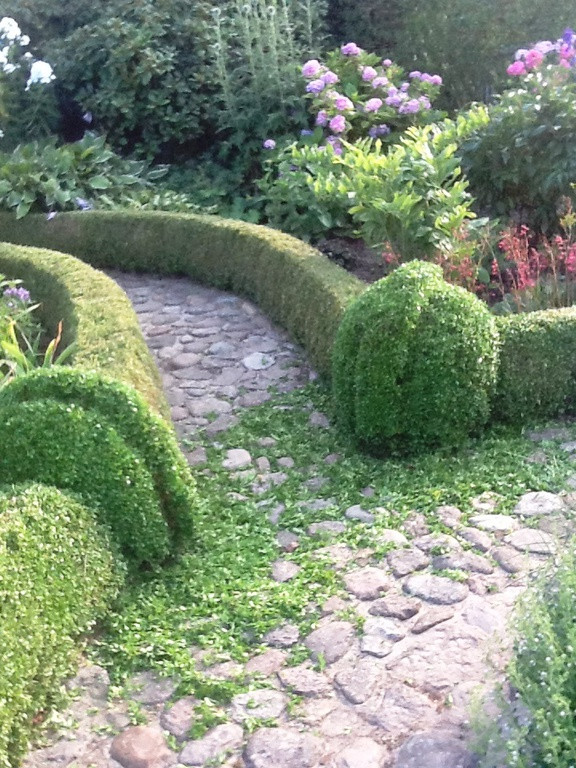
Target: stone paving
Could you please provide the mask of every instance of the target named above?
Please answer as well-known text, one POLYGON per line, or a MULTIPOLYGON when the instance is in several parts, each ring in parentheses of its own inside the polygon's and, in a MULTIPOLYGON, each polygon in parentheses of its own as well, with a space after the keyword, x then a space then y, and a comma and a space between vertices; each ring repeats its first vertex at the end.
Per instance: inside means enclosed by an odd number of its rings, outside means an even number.
MULTIPOLYGON (((131 725, 126 700, 108 699, 109 683, 106 671, 87 665, 70 684, 79 694, 64 718, 69 724, 48 745, 29 754, 24 768, 166 768, 176 766, 243 768, 474 768, 479 762, 470 750, 469 703, 493 688, 508 656, 504 630, 513 605, 534 572, 553 557, 572 530, 573 497, 537 492, 523 495, 512 515, 498 515, 498 499, 486 493, 474 501, 475 513, 465 525, 459 508, 439 507, 437 514, 451 534, 430 533, 423 516, 415 513, 401 531, 379 531, 379 540, 393 547, 385 558, 376 558, 370 550, 356 550, 325 538, 349 525, 371 525, 379 510, 351 506, 337 519, 309 526, 308 535, 324 534, 317 549, 341 575, 346 597, 328 599, 318 628, 302 639, 296 626, 282 624, 263 638, 267 648, 242 665, 228 659, 204 668, 205 675, 244 681, 248 692, 236 695, 227 710, 227 720, 196 740, 189 738, 196 702, 192 695, 175 700, 176 683, 145 671, 132 679, 133 697, 147 717, 145 725, 131 725), (310 660, 295 666, 285 664, 291 647, 302 640, 310 651, 310 660), (362 618, 360 633, 353 616, 362 618)), ((313 376, 299 351, 246 301, 180 280, 116 276, 135 304, 146 336, 159 361, 179 431, 184 437, 205 426, 207 441, 232 424, 239 409, 266 400, 270 384, 282 389, 296 388, 313 376)), ((281 527, 281 515, 277 518, 278 559, 270 565, 273 579, 289 582, 299 568, 284 556, 299 546, 299 536, 281 527)), ((273 437, 261 440, 263 455, 256 460, 243 448, 227 452, 222 465, 231 472, 262 464, 267 445, 274 445, 273 437)), ((202 464, 202 447, 189 456, 192 463, 202 464)), ((322 414, 312 414, 319 428, 327 422, 322 414)))

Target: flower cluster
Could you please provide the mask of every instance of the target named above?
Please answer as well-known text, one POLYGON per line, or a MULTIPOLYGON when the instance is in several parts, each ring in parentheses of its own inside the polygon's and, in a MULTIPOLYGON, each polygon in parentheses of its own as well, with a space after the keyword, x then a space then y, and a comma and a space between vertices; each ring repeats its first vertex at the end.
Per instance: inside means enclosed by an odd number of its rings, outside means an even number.
POLYGON ((26 91, 35 83, 47 84, 55 79, 51 65, 44 61, 34 59, 32 54, 27 52, 20 56, 21 50, 29 45, 30 39, 27 35, 23 35, 18 24, 13 18, 3 17, 0 21, 0 71, 7 75, 11 74, 21 67, 24 61, 29 68, 29 75, 26 85, 26 91))
POLYGON ((3 290, 3 297, 6 299, 16 299, 22 303, 29 303, 30 299, 30 294, 28 290, 20 286, 13 285, 3 290))
POLYGON ((547 41, 540 41, 528 49, 519 49, 515 55, 515 60, 507 69, 507 73, 511 76, 519 77, 534 73, 543 68, 558 67, 565 70, 576 70, 576 33, 568 27, 564 32, 562 37, 555 42, 547 41))
POLYGON ((306 62, 302 68, 302 76, 307 80, 306 91, 312 102, 311 108, 315 118, 315 125, 324 128, 327 143, 331 144, 338 154, 342 151, 341 139, 353 141, 363 138, 384 138, 395 130, 405 130, 409 125, 429 122, 432 101, 437 94, 442 83, 441 76, 415 71, 406 76, 404 70, 389 59, 382 60, 375 54, 367 53, 351 41, 327 55, 325 64, 315 59, 306 62))

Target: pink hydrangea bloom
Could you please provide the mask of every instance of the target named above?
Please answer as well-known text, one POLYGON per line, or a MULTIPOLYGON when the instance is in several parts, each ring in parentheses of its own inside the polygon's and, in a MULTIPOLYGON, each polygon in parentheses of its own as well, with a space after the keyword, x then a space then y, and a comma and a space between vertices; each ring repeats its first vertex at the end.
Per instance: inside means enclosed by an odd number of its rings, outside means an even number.
POLYGON ((362 69, 362 80, 368 82, 372 81, 377 75, 377 71, 373 67, 369 66, 364 66, 362 69))
POLYGON ((321 70, 321 63, 317 60, 308 60, 303 66, 301 72, 304 77, 315 77, 321 70))
POLYGON ((336 109, 340 111, 353 110, 354 108, 353 102, 347 97, 342 95, 339 95, 334 102, 336 109))
POLYGON ((353 42, 349 42, 348 44, 342 45, 340 50, 343 55, 350 56, 358 56, 363 50, 353 42))
POLYGON ((337 115, 330 120, 329 125, 330 130, 334 133, 343 133, 346 128, 346 123, 345 118, 341 115, 337 115))
POLYGON ((526 68, 523 62, 519 60, 517 60, 507 68, 507 74, 513 76, 518 76, 526 74, 526 68))
POLYGON ((366 102, 365 107, 365 112, 375 112, 379 110, 383 105, 383 101, 379 98, 371 98, 366 102))
POLYGON ((327 85, 331 85, 340 81, 338 75, 330 70, 329 70, 322 74, 320 79, 322 79, 327 85))
POLYGON ((276 141, 273 139, 266 139, 263 143, 263 148, 268 150, 272 150, 276 148, 276 141))
POLYGON ((372 87, 376 88, 381 87, 388 85, 389 81, 385 76, 378 76, 372 80, 372 87))
POLYGON ((327 137, 327 143, 332 146, 335 155, 342 155, 343 151, 343 148, 341 143, 337 137, 327 137))
POLYGON ((384 59, 382 63, 384 67, 388 67, 392 65, 392 60, 388 58, 386 59, 384 59))
POLYGON ((323 91, 326 85, 324 81, 320 79, 314 79, 307 84, 306 89, 307 92, 317 94, 323 91))
POLYGON ((317 115, 316 120, 315 122, 317 126, 326 126, 328 122, 328 115, 326 111, 324 110, 320 110, 317 115))
POLYGON ((531 49, 533 50, 528 51, 524 58, 526 68, 531 69, 537 68, 542 64, 544 57, 542 53, 535 49, 531 49))

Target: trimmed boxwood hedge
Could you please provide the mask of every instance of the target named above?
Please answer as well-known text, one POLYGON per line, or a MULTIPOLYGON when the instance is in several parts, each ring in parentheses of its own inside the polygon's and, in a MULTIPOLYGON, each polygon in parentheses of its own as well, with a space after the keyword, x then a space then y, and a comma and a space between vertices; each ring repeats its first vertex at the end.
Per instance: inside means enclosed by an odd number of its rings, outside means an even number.
POLYGON ((101 520, 109 526, 122 552, 132 564, 158 563, 192 537, 194 507, 198 504, 193 478, 168 424, 154 414, 133 389, 99 375, 62 367, 38 370, 14 380, 0 392, 0 419, 3 443, 10 448, 0 454, 0 482, 38 482, 77 492, 89 504, 99 510, 101 520))
POLYGON ((115 282, 102 273, 65 254, 34 248, 24 248, 0 242, 0 273, 22 280, 40 305, 38 312, 43 325, 52 337, 56 334, 58 323, 62 320, 63 332, 63 346, 75 342, 75 351, 71 363, 77 367, 97 370, 111 377, 132 385, 154 409, 168 417, 169 409, 164 396, 159 373, 140 330, 137 317, 128 298, 115 282))
POLYGON ((441 267, 415 260, 401 266, 388 277, 373 284, 351 306, 344 315, 335 343, 333 383, 336 405, 343 422, 364 448, 376 454, 401 450, 413 451, 443 445, 456 445, 488 420, 490 396, 495 383, 498 357, 498 338, 494 318, 487 307, 468 291, 444 282, 441 267))
POLYGON ((184 275, 204 283, 239 293, 254 300, 271 318, 287 329, 293 338, 304 346, 311 362, 319 372, 330 375, 331 349, 344 308, 366 288, 363 283, 334 264, 316 250, 292 237, 265 227, 208 216, 154 212, 93 211, 95 212, 59 214, 51 220, 36 215, 17 220, 10 214, 0 214, 0 240, 28 245, 51 248, 71 254, 98 268, 113 268, 167 275, 184 275))
POLYGON ((105 529, 97 523, 93 512, 76 499, 55 488, 34 485, 27 488, 9 487, 0 492, 0 767, 8 768, 18 765, 26 750, 29 733, 38 712, 49 709, 61 679, 72 672, 76 661, 78 640, 104 612, 118 591, 124 576, 123 560, 117 555, 105 529))

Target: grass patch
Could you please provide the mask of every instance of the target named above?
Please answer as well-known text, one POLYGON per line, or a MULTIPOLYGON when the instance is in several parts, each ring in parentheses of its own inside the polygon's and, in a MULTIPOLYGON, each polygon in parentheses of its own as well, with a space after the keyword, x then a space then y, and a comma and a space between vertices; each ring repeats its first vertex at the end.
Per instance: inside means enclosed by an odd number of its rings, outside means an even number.
MULTIPOLYGON (((197 544, 174 565, 148 577, 125 594, 121 604, 109 618, 92 650, 96 660, 109 668, 115 680, 140 668, 152 668, 180 680, 178 695, 190 694, 220 704, 247 687, 243 682, 205 678, 190 649, 207 649, 216 655, 241 661, 256 651, 267 631, 288 620, 300 626, 302 637, 313 628, 326 597, 343 592, 340 575, 321 548, 338 541, 353 547, 373 547, 375 561, 390 549, 390 544, 378 545, 378 531, 389 528, 399 529, 413 510, 424 514, 432 530, 444 530, 434 511, 441 504, 457 505, 468 516, 473 498, 488 490, 503 497, 497 511, 509 512, 523 493, 534 490, 560 491, 575 468, 568 455, 553 442, 539 445, 549 458, 544 465, 526 461, 536 446, 516 431, 502 427, 489 431, 482 439, 468 442, 456 452, 440 451, 408 459, 378 460, 359 454, 346 436, 333 427, 326 429, 309 425, 310 414, 318 409, 332 418, 329 393, 316 383, 243 412, 238 425, 218 437, 218 443, 205 442, 209 464, 196 475, 201 504, 196 519, 197 544), (261 455, 269 459, 272 472, 285 472, 287 480, 257 495, 251 487, 262 479, 251 473, 235 476, 221 467, 227 448, 247 448, 255 462, 261 455), (305 534, 309 524, 323 520, 343 520, 345 508, 358 503, 376 515, 372 527, 350 520, 344 533, 326 540, 305 534), (302 566, 294 580, 281 584, 270 579, 270 563, 281 556, 302 566), (291 554, 282 554, 274 541, 277 529, 287 529, 300 535, 300 547, 291 554), (277 527, 268 522, 268 513, 281 502, 285 507, 277 527), (278 458, 290 456, 294 461, 293 469, 278 465, 278 458), (310 508, 307 503, 320 499, 330 502, 324 509, 310 508), (307 487, 307 480, 325 478, 319 489, 307 487), (325 463, 326 456, 337 453, 341 457, 334 464, 325 463), (272 437, 276 443, 262 447, 259 440, 272 437), (371 498, 361 494, 366 487, 375 490, 371 498)), ((292 655, 300 662, 307 655, 298 646, 292 655)))

